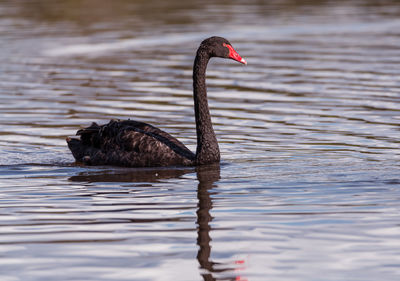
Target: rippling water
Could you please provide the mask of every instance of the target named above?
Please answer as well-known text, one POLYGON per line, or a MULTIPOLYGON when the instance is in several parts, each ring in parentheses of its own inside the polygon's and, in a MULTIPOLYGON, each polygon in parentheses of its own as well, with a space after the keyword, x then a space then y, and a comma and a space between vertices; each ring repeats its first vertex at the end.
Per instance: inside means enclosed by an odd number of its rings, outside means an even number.
POLYGON ((25 1, 0 3, 0 178, 0 280, 362 280, 399 280, 400 276, 400 175, 400 26, 399 1, 155 1, 25 1), (222 156, 222 164, 195 168, 128 169, 109 167, 87 167, 75 165, 65 143, 65 138, 93 121, 104 123, 113 118, 132 118, 153 124, 173 134, 194 150, 196 143, 191 82, 192 61, 199 42, 210 35, 225 36, 249 63, 245 67, 226 60, 214 59, 207 70, 209 101, 222 156))

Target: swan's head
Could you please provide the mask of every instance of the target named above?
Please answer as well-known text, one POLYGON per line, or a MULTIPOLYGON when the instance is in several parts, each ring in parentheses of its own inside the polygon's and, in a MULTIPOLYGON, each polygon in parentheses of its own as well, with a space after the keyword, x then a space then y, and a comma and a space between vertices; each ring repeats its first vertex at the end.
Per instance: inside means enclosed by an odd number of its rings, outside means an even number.
POLYGON ((214 57, 229 58, 244 64, 247 64, 246 60, 241 57, 234 49, 231 44, 227 39, 220 37, 214 36, 204 40, 201 44, 200 47, 205 49, 209 52, 210 56, 210 57, 214 57))

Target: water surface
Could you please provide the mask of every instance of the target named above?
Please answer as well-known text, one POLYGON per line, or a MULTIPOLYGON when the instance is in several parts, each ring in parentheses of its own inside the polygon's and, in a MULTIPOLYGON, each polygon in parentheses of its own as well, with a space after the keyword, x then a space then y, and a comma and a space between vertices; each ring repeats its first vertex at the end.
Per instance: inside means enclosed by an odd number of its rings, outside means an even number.
POLYGON ((400 90, 400 5, 395 1, 187 1, 35 1, 3 1, 0 5, 0 154, 0 271, 2 280, 319 280, 396 280, 400 277, 400 176, 400 112, 399 108, 400 90), (155 125, 177 137, 194 151, 196 146, 191 77, 194 54, 200 41, 211 35, 225 36, 248 62, 247 67, 221 59, 212 59, 207 72, 208 94, 214 126, 220 145, 222 164, 195 168, 134 169, 109 167, 87 167, 75 165, 64 139, 93 121, 104 123, 113 118, 134 119, 155 125))

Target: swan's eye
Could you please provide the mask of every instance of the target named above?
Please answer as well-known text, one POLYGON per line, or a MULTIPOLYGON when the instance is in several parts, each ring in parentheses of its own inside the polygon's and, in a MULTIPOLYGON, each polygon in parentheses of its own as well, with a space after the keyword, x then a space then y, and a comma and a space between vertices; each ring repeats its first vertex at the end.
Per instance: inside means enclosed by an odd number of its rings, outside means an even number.
POLYGON ((241 57, 233 48, 231 45, 224 43, 223 42, 223 46, 228 48, 229 50, 229 55, 228 53, 229 58, 230 58, 244 64, 247 64, 246 60, 241 57))

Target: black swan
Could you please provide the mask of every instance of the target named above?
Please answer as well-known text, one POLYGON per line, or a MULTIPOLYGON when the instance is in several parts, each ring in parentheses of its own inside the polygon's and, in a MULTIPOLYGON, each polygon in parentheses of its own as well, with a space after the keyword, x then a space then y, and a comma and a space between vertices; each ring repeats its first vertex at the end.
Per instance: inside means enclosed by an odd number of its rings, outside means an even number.
POLYGON ((246 62, 233 48, 229 41, 220 37, 210 37, 202 42, 199 47, 194 61, 193 74, 193 90, 197 140, 197 146, 196 155, 192 152, 178 140, 167 133, 151 125, 142 122, 130 120, 121 121, 117 120, 112 120, 107 124, 101 126, 94 123, 89 127, 77 131, 76 135, 80 135, 80 139, 72 138, 66 138, 68 146, 77 162, 83 163, 87 165, 109 165, 133 167, 178 166, 188 166, 208 164, 220 161, 220 153, 217 141, 212 125, 208 104, 205 78, 208 61, 212 57, 230 58, 246 65, 246 62))

